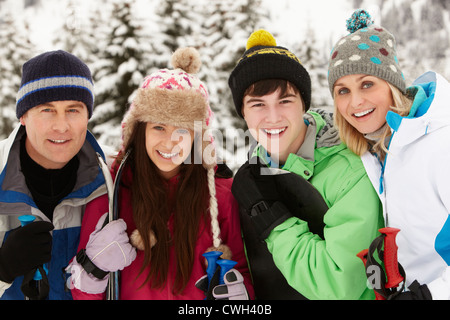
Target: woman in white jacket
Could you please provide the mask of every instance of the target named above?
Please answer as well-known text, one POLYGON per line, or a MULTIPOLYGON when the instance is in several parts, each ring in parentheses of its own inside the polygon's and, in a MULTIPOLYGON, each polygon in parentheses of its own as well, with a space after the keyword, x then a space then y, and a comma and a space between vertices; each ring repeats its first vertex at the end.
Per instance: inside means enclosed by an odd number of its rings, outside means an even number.
POLYGON ((350 34, 340 39, 332 51, 329 66, 329 86, 335 102, 335 119, 342 139, 352 151, 361 156, 367 172, 382 201, 386 226, 400 229, 396 240, 398 247, 398 259, 405 271, 405 284, 410 290, 396 297, 403 299, 450 299, 450 84, 441 76, 432 72, 424 74, 411 87, 407 88, 396 57, 394 37, 385 28, 374 25, 368 13, 358 9, 346 23, 350 34))

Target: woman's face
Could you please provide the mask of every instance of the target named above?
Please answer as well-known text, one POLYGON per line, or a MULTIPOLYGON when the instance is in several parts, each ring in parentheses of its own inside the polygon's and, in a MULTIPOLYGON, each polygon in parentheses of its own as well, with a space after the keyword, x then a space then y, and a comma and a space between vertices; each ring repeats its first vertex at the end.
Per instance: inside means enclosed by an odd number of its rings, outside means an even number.
POLYGON ((166 179, 170 179, 180 172, 180 166, 187 158, 190 154, 194 139, 194 134, 193 130, 161 124, 148 122, 146 126, 146 148, 148 156, 160 171, 160 174, 166 179))
POLYGON ((346 121, 360 132, 364 134, 375 132, 385 124, 386 120, 386 115, 393 103, 392 93, 386 81, 374 76, 359 74, 354 75, 349 75, 342 77, 335 82, 333 93, 336 107, 346 121))

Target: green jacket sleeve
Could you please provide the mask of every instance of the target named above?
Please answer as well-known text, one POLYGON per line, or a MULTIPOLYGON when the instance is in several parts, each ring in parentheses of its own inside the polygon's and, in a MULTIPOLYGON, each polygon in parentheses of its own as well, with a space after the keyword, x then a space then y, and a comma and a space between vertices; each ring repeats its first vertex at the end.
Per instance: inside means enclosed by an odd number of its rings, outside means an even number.
POLYGON ((266 240, 269 251, 272 253, 275 263, 291 286, 309 299, 374 299, 373 289, 368 288, 363 263, 356 255, 362 250, 368 248, 373 239, 378 235, 378 229, 383 226, 383 221, 380 202, 365 172, 359 170, 353 173, 352 179, 342 179, 344 184, 336 188, 335 197, 324 217, 324 239, 309 231, 307 223, 295 217, 290 218, 275 228, 266 240))

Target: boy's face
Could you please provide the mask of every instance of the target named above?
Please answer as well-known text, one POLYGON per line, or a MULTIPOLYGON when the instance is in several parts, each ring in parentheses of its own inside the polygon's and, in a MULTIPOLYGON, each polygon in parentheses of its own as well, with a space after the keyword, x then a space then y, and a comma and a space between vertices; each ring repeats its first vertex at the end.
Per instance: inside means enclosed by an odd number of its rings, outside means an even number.
POLYGON ((88 121, 88 110, 84 103, 77 101, 55 101, 33 107, 24 114, 20 119, 21 124, 25 126, 27 134, 25 146, 30 157, 38 164, 47 169, 59 169, 63 167, 79 152, 85 141, 88 121))
POLYGON ((244 96, 242 111, 243 115, 251 134, 258 142, 262 144, 269 154, 280 163, 285 163, 290 153, 296 153, 303 143, 307 127, 303 120, 304 110, 304 104, 299 93, 297 93, 290 87, 284 96, 280 96, 280 89, 272 93, 260 97, 248 95, 244 96))

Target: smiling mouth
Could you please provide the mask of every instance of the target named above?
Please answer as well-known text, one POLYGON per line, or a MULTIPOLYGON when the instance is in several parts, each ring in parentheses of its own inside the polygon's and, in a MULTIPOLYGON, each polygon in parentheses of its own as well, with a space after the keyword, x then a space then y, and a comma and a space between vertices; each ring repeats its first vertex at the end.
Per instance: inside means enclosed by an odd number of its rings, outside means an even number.
POLYGON ((369 109, 361 112, 355 113, 353 115, 354 117, 359 118, 363 117, 371 113, 376 109, 373 108, 371 109, 369 109))
POLYGON ((168 153, 162 152, 158 150, 157 151, 159 154, 160 155, 164 158, 166 159, 170 159, 178 155, 180 153, 168 153))
POLYGON ((263 129, 264 132, 269 135, 278 135, 284 132, 287 128, 288 127, 283 127, 285 128, 269 129, 263 129))
POLYGON ((58 144, 62 144, 69 141, 70 140, 58 140, 48 139, 51 143, 58 144))

